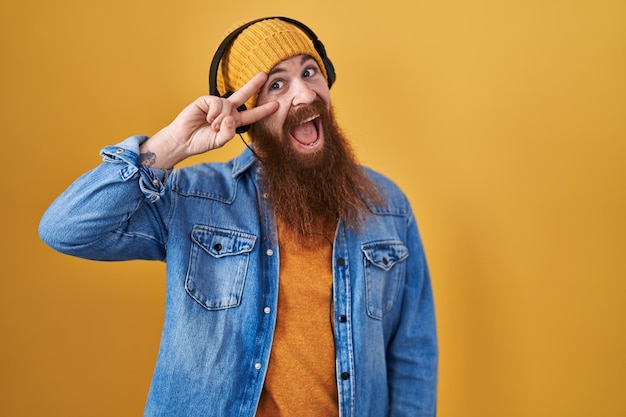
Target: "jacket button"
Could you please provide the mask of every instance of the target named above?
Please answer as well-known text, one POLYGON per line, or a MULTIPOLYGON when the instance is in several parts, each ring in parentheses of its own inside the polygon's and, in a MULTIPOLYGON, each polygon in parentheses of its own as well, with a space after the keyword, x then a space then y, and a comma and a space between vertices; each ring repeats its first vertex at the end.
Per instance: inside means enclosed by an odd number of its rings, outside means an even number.
POLYGON ((217 252, 221 251, 222 247, 223 246, 219 243, 218 243, 213 246, 213 249, 217 252))
POLYGON ((348 380, 350 377, 350 373, 348 372, 342 372, 341 375, 341 379, 344 380, 348 380))
POLYGON ((347 321, 347 317, 345 315, 341 315, 338 317, 339 321, 339 322, 344 323, 347 321))

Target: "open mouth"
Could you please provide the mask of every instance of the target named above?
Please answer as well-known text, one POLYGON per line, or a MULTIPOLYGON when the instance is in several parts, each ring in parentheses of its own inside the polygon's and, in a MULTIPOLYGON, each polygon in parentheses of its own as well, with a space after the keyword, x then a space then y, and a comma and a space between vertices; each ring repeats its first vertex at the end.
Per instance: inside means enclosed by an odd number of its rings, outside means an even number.
POLYGON ((321 129, 321 120, 319 114, 317 114, 308 118, 301 123, 291 128, 289 132, 292 138, 301 145, 308 148, 314 148, 320 141, 321 137, 320 133, 321 129))

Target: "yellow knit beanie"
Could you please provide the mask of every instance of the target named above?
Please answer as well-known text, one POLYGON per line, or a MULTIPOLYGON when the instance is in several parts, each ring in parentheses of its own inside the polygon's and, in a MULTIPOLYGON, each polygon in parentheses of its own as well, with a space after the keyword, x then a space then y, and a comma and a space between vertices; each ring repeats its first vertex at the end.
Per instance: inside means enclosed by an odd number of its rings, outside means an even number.
MULTIPOLYGON (((325 78, 329 79, 323 61, 313 45, 312 41, 307 34, 294 25, 277 18, 258 21, 242 31, 234 40, 222 58, 217 76, 217 87, 221 93, 237 91, 255 75, 259 72, 269 73, 272 68, 285 59, 298 55, 309 55, 316 60, 325 78)), ((248 109, 255 106, 259 93, 255 93, 245 104, 248 109)))

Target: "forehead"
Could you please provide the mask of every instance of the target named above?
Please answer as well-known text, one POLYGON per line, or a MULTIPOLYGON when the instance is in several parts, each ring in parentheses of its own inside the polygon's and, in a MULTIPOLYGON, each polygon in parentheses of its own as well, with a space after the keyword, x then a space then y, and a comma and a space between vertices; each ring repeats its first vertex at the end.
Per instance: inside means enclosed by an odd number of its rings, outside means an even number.
POLYGON ((314 64, 318 66, 317 62, 312 56, 308 55, 295 55, 280 62, 271 69, 268 74, 270 75, 281 72, 284 72, 293 67, 302 67, 302 66, 314 64))

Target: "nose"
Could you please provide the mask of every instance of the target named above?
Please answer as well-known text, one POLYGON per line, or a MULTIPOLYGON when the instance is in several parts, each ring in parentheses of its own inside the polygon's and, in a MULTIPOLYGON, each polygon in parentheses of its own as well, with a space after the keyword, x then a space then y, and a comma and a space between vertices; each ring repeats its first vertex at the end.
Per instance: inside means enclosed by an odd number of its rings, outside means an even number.
POLYGON ((316 99, 317 93, 313 90, 302 80, 298 80, 292 83, 293 94, 292 103, 293 106, 297 106, 301 104, 310 104, 316 99))

